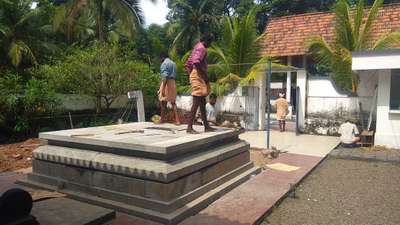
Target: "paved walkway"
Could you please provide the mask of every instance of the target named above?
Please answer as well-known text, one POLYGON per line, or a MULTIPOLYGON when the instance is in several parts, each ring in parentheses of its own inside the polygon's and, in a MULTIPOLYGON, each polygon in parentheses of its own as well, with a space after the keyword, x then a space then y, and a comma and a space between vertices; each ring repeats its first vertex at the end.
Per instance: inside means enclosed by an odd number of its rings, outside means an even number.
MULTIPOLYGON (((340 141, 338 137, 322 136, 310 135, 302 134, 298 136, 293 132, 287 132, 271 131, 271 146, 275 146, 279 150, 283 151, 287 151, 290 153, 307 155, 312 156, 324 157, 333 149, 338 145, 340 141)), ((240 135, 240 138, 250 143, 251 147, 256 148, 266 148, 266 131, 251 131, 240 135)))
POLYGON ((368 148, 339 148, 332 150, 329 155, 332 157, 346 159, 352 159, 363 160, 374 161, 395 162, 399 162, 400 164, 400 150, 389 150, 373 151, 368 148))
POLYGON ((196 215, 185 220, 179 225, 252 225, 261 220, 279 201, 283 199, 290 190, 291 186, 298 183, 316 166, 324 159, 319 157, 291 154, 283 154, 278 158, 274 160, 269 164, 275 164, 280 163, 284 165, 297 166, 299 169, 290 172, 268 169, 225 195, 213 203, 208 207, 196 215))

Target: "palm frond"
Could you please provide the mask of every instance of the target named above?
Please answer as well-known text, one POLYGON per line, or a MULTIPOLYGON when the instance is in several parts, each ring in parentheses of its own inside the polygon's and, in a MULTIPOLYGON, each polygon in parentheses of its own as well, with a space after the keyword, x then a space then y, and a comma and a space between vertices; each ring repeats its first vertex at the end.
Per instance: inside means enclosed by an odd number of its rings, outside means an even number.
POLYGON ((15 25, 16 27, 20 26, 33 18, 36 17, 42 13, 41 9, 38 7, 34 9, 32 9, 27 13, 23 15, 15 25))
POLYGON ((56 7, 53 15, 52 20, 53 31, 59 31, 59 30, 61 26, 65 21, 66 13, 67 12, 66 5, 61 5, 56 7))
POLYGON ((217 80, 218 85, 219 84, 223 84, 232 82, 236 82, 241 81, 242 78, 238 75, 231 73, 227 74, 229 75, 224 76, 221 78, 217 80))
POLYGON ((334 52, 324 38, 320 36, 314 36, 312 37, 311 37, 306 41, 308 48, 309 53, 314 56, 318 63, 329 67, 331 64, 335 56, 334 52))
POLYGON ((383 36, 378 40, 377 41, 373 47, 374 50, 381 50, 391 48, 391 47, 400 45, 400 32, 393 32, 383 36))
MULTIPOLYGON (((354 24, 353 29, 354 39, 358 45, 359 36, 361 31, 361 26, 364 15, 364 1, 362 0, 360 1, 359 1, 356 8, 356 12, 354 16, 354 24)), ((356 49, 360 47, 358 46, 356 46, 356 49)))
POLYGON ((8 35, 10 32, 11 31, 9 27, 4 25, 0 24, 0 34, 2 34, 4 36, 8 36, 8 35))
POLYGON ((272 57, 268 56, 263 56, 257 63, 252 66, 249 72, 246 77, 245 77, 241 80, 242 85, 247 85, 252 82, 258 79, 259 76, 266 73, 269 68, 268 65, 268 61, 272 59, 271 68, 273 70, 281 70, 296 69, 295 67, 283 65, 278 62, 279 61, 274 61, 272 57))
POLYGON ((351 23, 350 12, 350 7, 348 4, 347 0, 337 0, 339 1, 335 4, 334 9, 336 24, 335 31, 336 29, 336 42, 342 46, 347 48, 350 49, 354 49, 354 41, 353 28, 351 23))
POLYGON ((361 33, 359 41, 360 43, 359 45, 361 46, 360 49, 363 48, 370 37, 371 33, 370 32, 371 27, 374 21, 377 17, 379 12, 379 9, 382 5, 384 1, 385 0, 375 0, 373 6, 370 8, 366 22, 364 26, 363 32, 361 33))
POLYGON ((74 0, 67 13, 66 20, 66 29, 67 39, 70 41, 72 41, 72 39, 75 23, 76 18, 81 10, 87 5, 87 0, 74 0))
POLYGON ((11 60, 13 66, 18 67, 20 64, 24 56, 25 56, 33 63, 31 64, 37 65, 36 57, 34 55, 32 51, 28 45, 27 45, 22 41, 15 41, 11 43, 8 55, 11 60))

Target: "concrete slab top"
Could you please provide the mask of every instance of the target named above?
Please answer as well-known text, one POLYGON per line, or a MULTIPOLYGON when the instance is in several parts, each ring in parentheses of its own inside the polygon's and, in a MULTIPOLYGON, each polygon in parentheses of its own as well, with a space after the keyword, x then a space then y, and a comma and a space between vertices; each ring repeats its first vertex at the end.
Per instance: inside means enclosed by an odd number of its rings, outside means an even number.
POLYGON ((202 133, 193 135, 186 133, 186 125, 177 126, 172 124, 156 124, 145 122, 143 123, 134 123, 106 126, 66 130, 51 132, 40 133, 39 138, 49 141, 49 144, 69 146, 68 144, 80 145, 101 146, 99 147, 122 149, 150 152, 161 154, 166 154, 186 148, 190 148, 207 144, 226 138, 238 136, 238 133, 230 129, 219 128, 214 132, 204 133, 204 128, 200 126, 196 126, 193 128, 202 133))

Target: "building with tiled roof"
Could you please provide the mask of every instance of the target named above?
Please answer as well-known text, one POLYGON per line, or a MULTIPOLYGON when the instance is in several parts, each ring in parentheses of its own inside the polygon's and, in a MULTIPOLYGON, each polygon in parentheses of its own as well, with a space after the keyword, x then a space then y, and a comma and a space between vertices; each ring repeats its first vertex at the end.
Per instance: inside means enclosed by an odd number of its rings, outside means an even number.
MULTIPOLYGON (((299 56, 307 54, 306 41, 308 37, 315 35, 322 35, 328 43, 332 43, 334 41, 335 29, 335 17, 333 13, 329 12, 319 12, 317 13, 310 13, 297 15, 273 18, 270 21, 267 25, 265 31, 265 35, 262 41, 262 55, 266 55, 278 57, 291 56, 299 56)), ((373 42, 383 35, 391 32, 400 30, 400 4, 391 4, 383 6, 379 11, 379 14, 372 26, 371 38, 371 42, 373 42)))
MULTIPOLYGON (((322 36, 331 46, 335 40, 335 27, 336 23, 334 13, 330 12, 318 12, 304 14, 272 18, 266 26, 265 33, 261 41, 261 50, 260 54, 264 56, 272 56, 280 61, 280 63, 290 65, 296 68, 296 72, 290 71, 275 73, 271 81, 282 83, 282 88, 278 92, 285 92, 290 105, 290 110, 296 118, 300 131, 322 134, 326 135, 328 130, 334 130, 338 127, 324 127, 325 122, 319 123, 320 121, 333 120, 339 115, 358 115, 361 111, 360 104, 366 109, 370 109, 373 99, 375 87, 374 82, 376 77, 372 76, 370 80, 364 76, 360 80, 358 93, 361 98, 353 97, 349 97, 348 93, 341 91, 327 75, 326 71, 317 66, 312 57, 308 54, 307 43, 308 38, 318 35, 322 36)), ((367 45, 371 45, 384 35, 394 31, 400 31, 400 4, 391 4, 380 7, 378 15, 371 27, 371 36, 367 45)), ((263 129, 265 124, 266 90, 268 89, 265 75, 259 77, 257 84, 260 89, 259 97, 260 101, 259 121, 260 129, 263 129)), ((366 9, 365 18, 370 10, 366 9)))

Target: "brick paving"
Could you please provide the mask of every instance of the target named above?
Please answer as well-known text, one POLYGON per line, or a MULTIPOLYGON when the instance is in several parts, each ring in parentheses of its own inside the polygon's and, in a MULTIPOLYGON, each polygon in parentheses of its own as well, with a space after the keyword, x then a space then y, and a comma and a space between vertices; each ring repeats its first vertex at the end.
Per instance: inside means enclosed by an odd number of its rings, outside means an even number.
POLYGON ((332 150, 329 154, 330 157, 345 159, 365 160, 370 161, 376 161, 389 162, 400 163, 400 150, 395 150, 391 149, 387 150, 379 150, 374 151, 373 149, 363 148, 343 148, 339 147, 339 148, 332 150))

